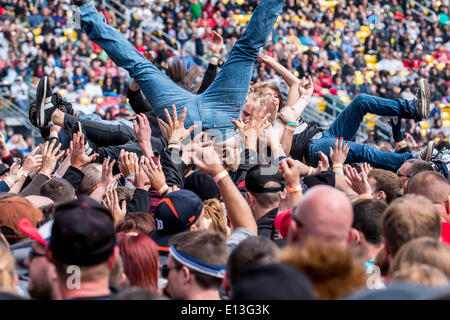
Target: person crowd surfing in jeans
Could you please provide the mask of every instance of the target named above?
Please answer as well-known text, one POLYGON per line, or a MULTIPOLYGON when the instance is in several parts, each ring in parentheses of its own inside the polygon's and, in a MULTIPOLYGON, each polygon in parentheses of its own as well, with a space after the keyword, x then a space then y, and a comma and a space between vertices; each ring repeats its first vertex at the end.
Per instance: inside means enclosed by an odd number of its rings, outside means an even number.
POLYGON ((151 63, 118 31, 106 24, 104 16, 97 11, 93 4, 80 1, 74 2, 79 8, 82 29, 86 32, 90 40, 99 45, 118 66, 126 69, 139 85, 154 111, 160 119, 165 119, 164 109, 175 105, 178 113, 185 107, 188 109, 185 125, 189 127, 195 123, 201 123, 204 130, 215 129, 223 136, 227 134, 231 137, 236 133, 231 120, 239 119, 249 88, 254 64, 259 55, 259 50, 264 46, 283 7, 285 0, 262 0, 254 11, 243 35, 236 43, 224 65, 214 81, 204 93, 197 95, 191 93, 178 86, 151 63))

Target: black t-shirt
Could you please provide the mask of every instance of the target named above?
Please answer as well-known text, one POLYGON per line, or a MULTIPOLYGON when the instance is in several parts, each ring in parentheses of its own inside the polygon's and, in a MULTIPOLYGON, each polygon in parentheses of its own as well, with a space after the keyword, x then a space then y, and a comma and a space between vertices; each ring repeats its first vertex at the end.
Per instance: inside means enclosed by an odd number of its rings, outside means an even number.
POLYGON ((309 161, 308 148, 310 141, 318 134, 322 131, 315 125, 310 125, 305 122, 301 119, 300 119, 299 123, 294 133, 290 152, 290 156, 294 159, 298 160, 303 162, 303 155, 308 163, 309 161))

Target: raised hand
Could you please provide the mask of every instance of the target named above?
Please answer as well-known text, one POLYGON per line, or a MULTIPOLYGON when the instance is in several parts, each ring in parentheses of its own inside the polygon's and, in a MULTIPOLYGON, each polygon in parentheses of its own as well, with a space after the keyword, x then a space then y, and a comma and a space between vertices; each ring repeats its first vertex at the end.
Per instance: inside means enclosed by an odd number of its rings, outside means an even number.
POLYGON ((119 168, 120 172, 124 174, 125 178, 131 175, 135 175, 135 164, 137 161, 138 156, 134 153, 126 151, 123 148, 120 152, 119 157, 119 168))
POLYGON ((292 159, 293 158, 286 158, 279 162, 279 170, 283 175, 285 179, 287 186, 291 188, 295 187, 299 184, 300 180, 300 176, 302 169, 302 164, 300 161, 292 159))
POLYGON ((191 158, 192 163, 199 169, 203 172, 213 177, 224 170, 220 157, 213 147, 202 147, 198 145, 193 145, 192 149, 191 158))
POLYGON ((272 65, 276 60, 272 57, 261 52, 260 51, 259 56, 257 59, 258 62, 263 63, 270 65, 272 65))
POLYGON ((220 58, 221 53, 223 46, 223 38, 217 32, 213 31, 213 37, 210 45, 211 53, 212 56, 218 57, 220 58))
POLYGON ((150 157, 154 156, 154 155, 151 143, 151 129, 150 125, 146 116, 142 114, 136 114, 138 121, 133 120, 133 124, 135 135, 143 152, 146 157, 150 157))
POLYGON ((148 191, 151 187, 151 183, 149 178, 145 172, 143 166, 139 165, 139 161, 136 155, 136 158, 133 158, 134 169, 135 173, 135 178, 133 182, 134 185, 136 189, 142 189, 148 191))
POLYGON ((153 63, 154 59, 153 55, 151 51, 145 51, 145 53, 143 54, 146 59, 150 62, 153 63))
POLYGON ((271 115, 267 111, 267 107, 264 107, 258 112, 254 106, 251 112, 249 121, 246 123, 244 123, 240 120, 232 120, 232 122, 240 132, 244 138, 258 138, 261 131, 267 126, 266 123, 269 119, 271 115))
POLYGON ((185 129, 184 124, 185 119, 187 110, 187 108, 183 108, 180 118, 178 119, 177 111, 175 105, 172 105, 172 118, 167 109, 164 110, 166 118, 168 123, 167 124, 159 118, 160 125, 164 127, 167 133, 167 137, 169 142, 175 142, 180 144, 187 137, 188 137, 197 126, 193 125, 187 129, 185 129))
POLYGON ((100 184, 106 188, 114 179, 112 172, 114 164, 116 161, 115 159, 110 162, 110 157, 105 158, 102 165, 102 173, 100 181, 100 184))
POLYGON ((318 165, 319 172, 328 171, 330 167, 329 161, 327 155, 320 151, 319 150, 318 154, 321 160, 319 160, 318 165))
POLYGON ((330 157, 334 167, 336 165, 342 166, 344 164, 348 154, 350 147, 347 141, 346 141, 344 145, 344 140, 341 136, 340 141, 337 137, 335 140, 335 144, 334 151, 330 146, 330 157))
POLYGON ((367 163, 362 163, 364 164, 360 164, 361 172, 365 174, 367 176, 372 169, 372 167, 367 163))
POLYGON ((360 175, 355 168, 349 167, 344 167, 344 172, 346 176, 346 182, 356 193, 361 194, 372 194, 371 186, 370 185, 368 181, 367 176, 363 171, 360 175))
POLYGON ((106 194, 105 193, 105 198, 102 202, 111 212, 115 226, 127 213, 126 208, 126 202, 124 199, 120 205, 119 206, 119 202, 117 192, 114 188, 110 188, 106 194))
POLYGON ((139 143, 150 141, 151 137, 151 128, 148 121, 147 117, 143 114, 136 114, 136 119, 137 117, 138 121, 134 120, 133 121, 134 132, 139 143))
POLYGON ((73 134, 73 138, 70 144, 70 149, 72 150, 71 155, 71 165, 76 168, 80 170, 87 165, 96 159, 100 154, 96 153, 88 157, 85 152, 84 134, 82 132, 78 132, 73 134))
MULTIPOLYGON (((155 164, 153 160, 154 159, 149 159, 145 157, 141 157, 140 164, 140 165, 143 169, 145 173, 148 177, 151 185, 154 189, 159 191, 163 189, 166 185, 166 179, 161 166, 159 159, 157 159, 157 163, 155 164)), ((159 192, 162 193, 164 192, 159 192)))
POLYGON ((303 78, 299 86, 299 91, 300 97, 305 97, 308 99, 310 99, 312 97, 314 89, 314 84, 312 79, 311 76, 308 76, 308 79, 303 78))
POLYGON ((30 154, 26 157, 23 165, 21 169, 29 175, 32 171, 41 166, 42 162, 42 155, 37 155, 36 152, 40 149, 39 145, 38 147, 34 148, 30 154))
POLYGON ((50 145, 47 141, 42 147, 42 157, 41 168, 39 173, 50 177, 55 170, 56 165, 58 160, 64 155, 64 151, 59 151, 61 147, 61 142, 55 148, 56 140, 53 140, 50 145))

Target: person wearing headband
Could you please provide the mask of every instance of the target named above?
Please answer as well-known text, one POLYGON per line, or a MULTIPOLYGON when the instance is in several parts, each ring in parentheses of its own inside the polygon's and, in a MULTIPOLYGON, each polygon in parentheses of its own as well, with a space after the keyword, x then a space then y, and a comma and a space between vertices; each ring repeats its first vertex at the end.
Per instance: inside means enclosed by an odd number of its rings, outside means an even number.
POLYGON ((170 239, 169 244, 170 246, 167 264, 163 265, 161 270, 163 278, 167 279, 167 283, 163 290, 164 294, 172 299, 185 300, 220 300, 219 289, 225 274, 226 264, 229 254, 229 252, 225 238, 219 233, 209 230, 198 230, 178 234, 170 239))

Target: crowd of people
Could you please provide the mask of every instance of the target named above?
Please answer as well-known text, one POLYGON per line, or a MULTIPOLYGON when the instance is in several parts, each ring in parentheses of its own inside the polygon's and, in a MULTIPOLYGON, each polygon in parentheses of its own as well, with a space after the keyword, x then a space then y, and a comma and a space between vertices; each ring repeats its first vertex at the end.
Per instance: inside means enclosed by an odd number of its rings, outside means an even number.
POLYGON ((113 13, 84 0, 73 1, 79 20, 78 31, 69 31, 64 2, 29 3, 20 0, 12 6, 2 2, 0 14, 17 18, 0 20, 3 28, 1 47, 4 80, 33 82, 31 95, 16 103, 27 108, 30 122, 40 130, 44 143, 35 147, 27 142, 22 147, 11 132, 0 137, 0 299, 74 300, 147 299, 205 300, 425 299, 448 298, 450 282, 450 147, 445 130, 439 142, 417 133, 417 123, 444 120, 446 110, 438 105, 448 103, 449 59, 448 8, 443 5, 436 8, 440 20, 430 23, 422 17, 416 34, 412 12, 392 0, 382 13, 375 22, 367 15, 368 1, 325 2, 312 0, 301 6, 292 0, 210 1, 126 2, 131 20, 119 26, 113 13), (349 97, 348 104, 327 129, 301 119, 306 107, 328 93, 349 97), (367 113, 388 118, 394 143, 377 141, 375 131, 364 144, 353 141, 367 113), (174 57, 163 42, 156 44, 145 30, 159 25, 184 48, 180 57, 174 57), (405 64, 391 74, 372 70, 365 53, 396 66, 395 58, 405 64), (420 62, 411 62, 421 45, 420 62), (385 48, 379 44, 388 34, 390 38, 385 48), (208 64, 201 72, 202 57, 208 64), (22 32, 27 40, 19 45, 22 32), (364 26, 372 28, 364 37, 364 26))

